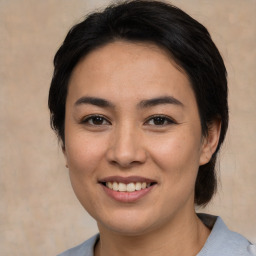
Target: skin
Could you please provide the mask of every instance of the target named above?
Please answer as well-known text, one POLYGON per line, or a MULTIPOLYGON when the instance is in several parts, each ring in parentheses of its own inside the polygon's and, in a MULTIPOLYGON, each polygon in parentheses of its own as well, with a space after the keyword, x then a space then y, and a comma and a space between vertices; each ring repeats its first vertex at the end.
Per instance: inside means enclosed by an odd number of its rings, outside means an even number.
POLYGON ((66 104, 65 129, 65 144, 63 150, 69 169, 71 183, 75 193, 82 205, 97 222, 101 237, 95 248, 95 256, 120 255, 171 255, 196 255, 203 246, 210 232, 197 217, 194 208, 194 190, 197 173, 199 166, 208 162, 218 143, 220 125, 217 121, 213 123, 207 138, 202 136, 199 114, 194 93, 185 72, 178 68, 165 51, 152 44, 117 41, 106 45, 90 53, 75 67, 70 80, 66 104), (105 193, 99 180, 109 176, 142 176, 158 182, 148 194, 135 202, 125 203, 114 200, 105 193), (143 106, 142 101, 165 96, 173 97, 182 104, 163 103, 152 106, 143 106), (89 103, 76 103, 83 97, 95 97, 103 99, 109 102, 111 106, 99 106, 89 103), (93 119, 87 118, 92 115, 102 115, 98 123, 93 119), (156 122, 155 115, 163 117, 160 124, 156 122))

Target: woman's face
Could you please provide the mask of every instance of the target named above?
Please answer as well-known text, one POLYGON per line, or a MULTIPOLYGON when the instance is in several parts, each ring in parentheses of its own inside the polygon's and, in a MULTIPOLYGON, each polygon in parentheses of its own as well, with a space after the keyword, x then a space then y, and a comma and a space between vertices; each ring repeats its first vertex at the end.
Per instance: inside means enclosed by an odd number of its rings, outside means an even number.
POLYGON ((200 119, 194 94, 188 79, 184 73, 177 68, 166 52, 151 44, 122 42, 118 41, 109 44, 90 53, 75 67, 70 81, 66 104, 65 129, 65 145, 64 152, 69 168, 71 182, 75 193, 82 205, 96 220, 101 230, 111 230, 119 233, 132 235, 145 233, 165 226, 179 216, 183 216, 194 211, 194 192, 195 182, 199 165, 207 162, 207 157, 205 153, 206 144, 201 132, 200 119))

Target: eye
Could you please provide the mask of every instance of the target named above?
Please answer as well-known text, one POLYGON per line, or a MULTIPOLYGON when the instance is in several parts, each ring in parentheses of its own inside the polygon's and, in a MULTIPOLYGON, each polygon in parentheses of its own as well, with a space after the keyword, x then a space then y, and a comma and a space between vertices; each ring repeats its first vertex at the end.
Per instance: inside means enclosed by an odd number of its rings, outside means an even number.
POLYGON ((109 125, 110 125, 110 122, 104 117, 100 115, 92 115, 88 117, 87 117, 84 119, 82 121, 83 124, 86 124, 94 126, 109 125))
POLYGON ((149 118, 146 122, 147 125, 162 126, 173 124, 176 122, 174 121, 170 118, 165 116, 159 115, 158 116, 154 116, 149 118))

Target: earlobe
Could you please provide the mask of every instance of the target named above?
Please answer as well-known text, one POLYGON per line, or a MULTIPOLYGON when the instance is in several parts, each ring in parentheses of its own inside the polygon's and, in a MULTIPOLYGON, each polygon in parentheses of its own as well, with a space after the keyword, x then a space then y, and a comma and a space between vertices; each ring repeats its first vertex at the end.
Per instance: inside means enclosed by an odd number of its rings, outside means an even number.
POLYGON ((62 147, 62 151, 64 155, 66 154, 65 151, 65 147, 62 143, 61 149, 62 147))
POLYGON ((66 162, 65 167, 68 168, 67 160, 65 147, 66 146, 62 145, 62 151, 66 162))
POLYGON ((215 119, 209 126, 207 136, 204 137, 201 149, 200 161, 199 164, 202 165, 206 164, 210 161, 212 156, 216 150, 219 140, 221 128, 221 122, 219 119, 215 119))

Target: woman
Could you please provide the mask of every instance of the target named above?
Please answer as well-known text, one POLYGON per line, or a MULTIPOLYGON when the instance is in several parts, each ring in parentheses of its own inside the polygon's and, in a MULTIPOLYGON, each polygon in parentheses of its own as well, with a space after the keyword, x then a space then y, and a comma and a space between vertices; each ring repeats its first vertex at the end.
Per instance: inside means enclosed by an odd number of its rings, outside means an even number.
POLYGON ((224 139, 228 124, 227 86, 226 71, 223 61, 207 30, 199 23, 176 7, 157 1, 129 1, 111 6, 101 12, 91 14, 82 22, 72 28, 57 53, 54 60, 55 69, 49 95, 49 105, 52 125, 60 139, 69 170, 71 183, 75 193, 82 205, 97 222, 100 233, 80 245, 61 254, 65 256, 70 255, 102 256, 113 255, 202 255, 256 255, 254 246, 247 239, 236 233, 229 231, 220 217, 195 213, 195 205, 207 205, 216 190, 215 163, 217 154, 224 139))

